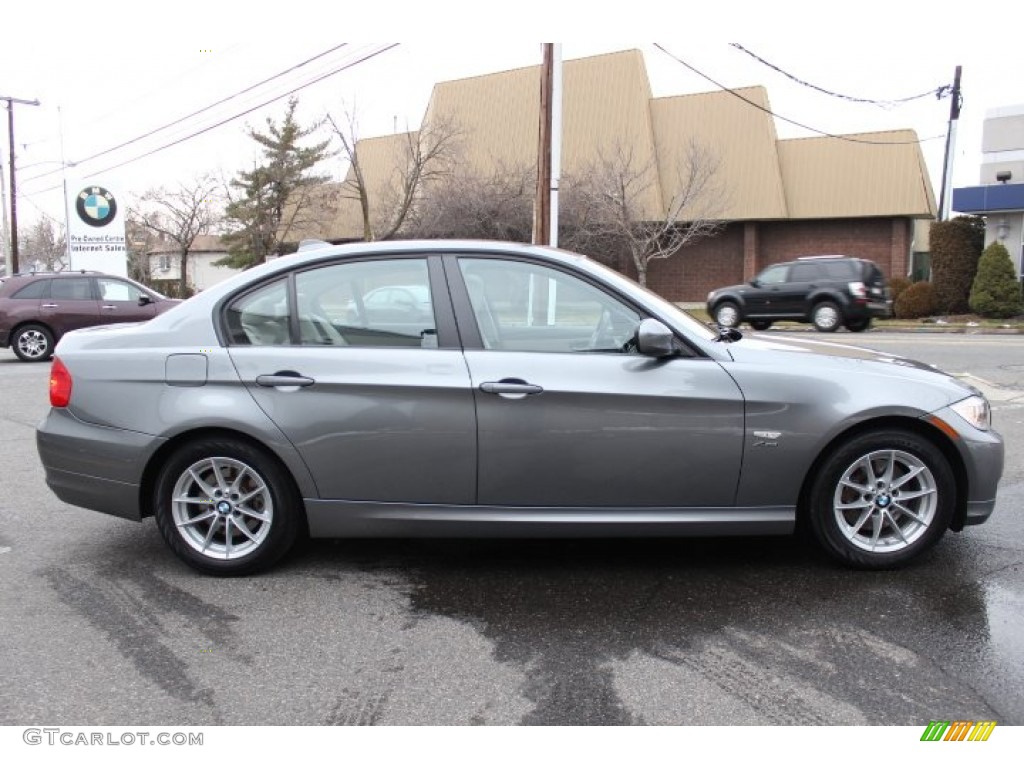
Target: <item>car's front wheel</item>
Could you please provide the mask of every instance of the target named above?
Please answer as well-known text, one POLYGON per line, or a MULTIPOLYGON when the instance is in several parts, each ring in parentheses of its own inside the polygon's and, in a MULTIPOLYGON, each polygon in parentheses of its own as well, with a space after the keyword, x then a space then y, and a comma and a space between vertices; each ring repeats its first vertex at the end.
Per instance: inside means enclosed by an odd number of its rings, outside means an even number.
POLYGON ((815 539, 828 554, 848 565, 866 569, 881 569, 901 566, 936 543, 949 527, 955 506, 955 482, 948 460, 933 443, 911 432, 900 430, 885 430, 864 434, 838 446, 822 465, 811 490, 808 520, 815 539))
POLYGON ((54 341, 53 336, 47 328, 38 324, 29 324, 21 327, 14 334, 11 340, 11 346, 17 357, 24 362, 41 362, 49 359, 53 355, 54 341))
POLYGON ((230 437, 215 437, 197 440, 180 446, 164 464, 154 485, 154 512, 160 532, 174 553, 189 565, 205 573, 224 576, 246 575, 268 568, 287 552, 297 539, 301 526, 302 502, 291 478, 278 461, 256 446, 230 437))
POLYGON ((742 318, 738 306, 732 302, 726 301, 719 304, 715 309, 714 315, 716 323, 720 326, 727 328, 732 328, 737 327, 740 323, 742 318))

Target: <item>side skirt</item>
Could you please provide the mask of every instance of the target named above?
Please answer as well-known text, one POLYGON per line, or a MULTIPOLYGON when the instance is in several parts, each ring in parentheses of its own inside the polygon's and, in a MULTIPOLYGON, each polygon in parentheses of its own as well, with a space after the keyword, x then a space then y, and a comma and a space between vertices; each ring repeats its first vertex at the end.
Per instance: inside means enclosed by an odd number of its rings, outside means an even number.
POLYGON ((796 515, 794 507, 718 508, 527 508, 332 501, 305 499, 310 536, 317 538, 437 537, 442 538, 550 538, 762 535, 788 535, 794 531, 796 515))

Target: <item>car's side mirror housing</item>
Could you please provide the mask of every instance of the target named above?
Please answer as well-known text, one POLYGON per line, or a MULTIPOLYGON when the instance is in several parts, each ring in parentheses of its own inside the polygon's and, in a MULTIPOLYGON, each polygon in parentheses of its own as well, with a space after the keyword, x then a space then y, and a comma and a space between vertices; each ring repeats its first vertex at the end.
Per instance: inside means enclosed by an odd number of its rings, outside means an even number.
POLYGON ((655 319, 648 318, 641 321, 637 331, 637 351, 646 356, 660 358, 671 356, 677 353, 674 333, 661 322, 655 319))
POLYGON ((153 303, 153 299, 149 296, 145 294, 141 294, 138 300, 138 306, 145 306, 149 304, 153 303))

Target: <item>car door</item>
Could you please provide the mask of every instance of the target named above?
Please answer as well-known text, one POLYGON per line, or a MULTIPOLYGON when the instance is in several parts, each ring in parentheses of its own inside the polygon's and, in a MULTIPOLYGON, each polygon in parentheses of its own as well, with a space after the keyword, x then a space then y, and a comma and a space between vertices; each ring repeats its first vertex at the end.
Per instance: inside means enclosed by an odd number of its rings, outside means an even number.
POLYGON ((99 298, 99 311, 101 322, 108 323, 145 321, 155 316, 156 308, 151 297, 133 284, 115 277, 95 277, 99 298))
POLYGON ((744 292, 744 298, 746 305, 745 314, 749 316, 767 317, 777 315, 780 304, 780 289, 786 282, 790 268, 788 264, 779 264, 768 267, 758 274, 752 283, 752 288, 744 292))
POLYGON ((473 504, 476 494, 476 429, 473 398, 439 261, 431 266, 425 256, 351 260, 304 269, 250 291, 231 302, 224 315, 230 355, 243 382, 254 399, 296 447, 312 473, 322 500, 473 504), (416 284, 433 295, 433 316, 403 323, 382 322, 359 311, 363 299, 371 290, 397 284, 416 284))
POLYGON ((40 319, 50 327, 58 337, 69 331, 99 324, 99 309, 91 278, 84 276, 55 278, 50 281, 50 297, 40 301, 40 319))
POLYGON ((637 354, 631 344, 642 315, 628 302, 579 275, 555 266, 512 257, 448 256, 445 265, 452 290, 476 404, 478 431, 478 503, 522 507, 725 507, 734 502, 741 460, 744 403, 737 386, 716 362, 696 356, 657 360, 637 354))
POLYGON ((807 298, 817 290, 824 277, 822 268, 817 263, 797 261, 792 267, 786 281, 777 287, 775 312, 781 316, 793 317, 798 318, 806 315, 810 308, 807 298))

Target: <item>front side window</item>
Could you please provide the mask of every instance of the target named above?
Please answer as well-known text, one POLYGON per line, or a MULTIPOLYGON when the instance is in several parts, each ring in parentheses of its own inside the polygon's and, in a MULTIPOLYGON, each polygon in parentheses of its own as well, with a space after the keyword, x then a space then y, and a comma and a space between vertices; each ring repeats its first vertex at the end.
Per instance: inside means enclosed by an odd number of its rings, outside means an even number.
POLYGON ((320 267, 301 272, 296 277, 300 342, 305 345, 380 347, 385 346, 437 348, 437 334, 433 300, 431 293, 427 262, 419 257, 349 262, 320 267))
POLYGON ((769 267, 764 270, 758 275, 757 280, 758 284, 763 285, 772 285, 782 283, 786 281, 789 270, 789 265, 783 264, 769 267))
POLYGON ((101 300, 106 301, 114 301, 137 302, 143 294, 141 290, 130 284, 120 280, 105 278, 96 279, 100 289, 101 300))
POLYGON ((497 350, 541 352, 620 353, 632 351, 633 340, 641 318, 638 313, 617 299, 579 278, 556 269, 526 262, 499 259, 463 258, 459 262, 484 348, 497 350))

